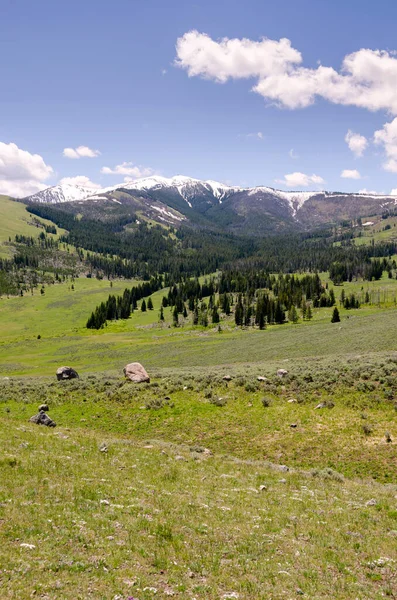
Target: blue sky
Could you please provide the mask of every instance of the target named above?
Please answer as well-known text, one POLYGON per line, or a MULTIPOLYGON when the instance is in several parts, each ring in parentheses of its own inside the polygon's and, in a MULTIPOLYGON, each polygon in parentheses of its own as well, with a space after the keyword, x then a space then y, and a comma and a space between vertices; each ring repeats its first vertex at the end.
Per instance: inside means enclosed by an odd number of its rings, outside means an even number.
POLYGON ((66 0, 0 0, 0 192, 22 196, 66 178, 103 187, 152 172, 167 176, 179 174, 247 186, 263 184, 286 189, 372 190, 385 193, 397 188, 397 84, 396 34, 397 5, 389 0, 361 1, 286 0, 277 3, 264 0, 226 1, 146 0, 66 0), (351 70, 340 70, 345 58, 354 53, 351 70), (269 57, 273 51, 281 62, 274 66, 269 57), (264 37, 274 42, 257 46, 264 37), (232 50, 223 39, 235 40, 232 50), (345 139, 350 129, 351 149, 345 139), (179 38, 181 51, 177 56, 176 43, 179 38), (285 37, 291 44, 279 42, 285 37))

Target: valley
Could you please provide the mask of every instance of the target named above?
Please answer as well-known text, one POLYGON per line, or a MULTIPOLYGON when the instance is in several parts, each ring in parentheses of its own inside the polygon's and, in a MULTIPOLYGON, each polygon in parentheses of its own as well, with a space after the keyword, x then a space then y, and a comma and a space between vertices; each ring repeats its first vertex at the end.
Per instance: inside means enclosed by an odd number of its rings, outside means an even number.
MULTIPOLYGON (((103 199, 33 204, 1 199, 4 221, 1 247, 4 257, 0 305, 0 474, 0 531, 3 553, 0 583, 7 597, 152 599, 170 597, 206 599, 290 597, 379 599, 397 594, 395 570, 397 363, 397 253, 394 209, 383 206, 369 218, 329 217, 320 229, 315 218, 309 232, 294 224, 291 235, 258 235, 262 224, 252 233, 221 232, 214 219, 208 227, 204 210, 197 218, 170 196, 145 200, 184 220, 176 227, 142 208, 139 198, 125 200, 124 190, 103 199), (126 318, 118 313, 96 329, 86 329, 90 314, 111 296, 122 298, 154 280, 161 282, 160 289, 138 299, 135 308, 129 295, 126 318), (133 384, 124 378, 122 368, 132 360, 145 365, 151 383, 133 384), (281 304, 281 322, 268 313, 262 327, 257 321, 258 306, 264 297, 281 304), (28 422, 42 404, 48 405, 55 430, 28 422), (76 368, 80 378, 57 382, 54 372, 63 364, 76 368), (336 306, 341 321, 330 322, 336 306), (241 305, 243 325, 235 314, 241 305), (353 296, 359 308, 346 304, 353 296), (191 296, 182 290, 199 289, 191 296)), ((309 207, 307 200, 296 214, 309 207)))

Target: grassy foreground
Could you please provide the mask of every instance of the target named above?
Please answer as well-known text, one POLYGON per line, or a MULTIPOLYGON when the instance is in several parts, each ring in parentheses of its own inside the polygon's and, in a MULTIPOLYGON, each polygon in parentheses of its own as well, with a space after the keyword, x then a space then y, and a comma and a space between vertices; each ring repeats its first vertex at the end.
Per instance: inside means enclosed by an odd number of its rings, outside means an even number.
MULTIPOLYGON (((133 437, 89 427, 74 422, 71 404, 66 411, 58 410, 56 404, 51 412, 64 425, 54 430, 45 429, 26 422, 26 410, 21 420, 7 403, 8 413, 2 408, 0 420, 0 487, 1 597, 22 600, 35 597, 48 599, 143 600, 172 597, 187 599, 217 600, 221 598, 256 599, 314 598, 365 599, 395 598, 397 593, 396 568, 396 498, 397 486, 348 480, 332 470, 287 470, 259 460, 238 458, 232 455, 205 451, 203 444, 191 443, 171 443, 158 438, 133 437)), ((112 410, 113 418, 118 419, 119 405, 112 410)), ((95 410, 99 419, 103 407, 102 402, 95 410)), ((211 407, 220 411, 227 408, 211 407)))

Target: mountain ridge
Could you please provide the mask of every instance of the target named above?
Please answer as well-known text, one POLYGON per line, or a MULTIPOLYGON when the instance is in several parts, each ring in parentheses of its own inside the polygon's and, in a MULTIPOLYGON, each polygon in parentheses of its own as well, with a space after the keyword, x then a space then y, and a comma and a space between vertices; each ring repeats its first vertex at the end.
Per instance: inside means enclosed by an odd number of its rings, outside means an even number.
POLYGON ((291 230, 305 230, 319 226, 393 210, 397 207, 397 196, 329 191, 285 191, 266 186, 244 187, 227 185, 213 180, 201 180, 180 175, 169 178, 155 175, 100 189, 94 189, 66 184, 51 187, 23 199, 24 202, 63 205, 66 210, 89 214, 101 219, 101 213, 136 214, 141 218, 176 227, 182 224, 216 228, 237 233, 247 233, 255 235, 291 230))

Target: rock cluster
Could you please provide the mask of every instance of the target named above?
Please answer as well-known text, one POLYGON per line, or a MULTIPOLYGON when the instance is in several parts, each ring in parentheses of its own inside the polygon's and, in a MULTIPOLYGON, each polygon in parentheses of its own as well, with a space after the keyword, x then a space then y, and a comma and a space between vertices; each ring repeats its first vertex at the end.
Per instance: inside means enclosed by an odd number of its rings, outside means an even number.
POLYGON ((56 427, 56 423, 45 413, 49 410, 48 405, 41 405, 39 408, 39 412, 35 415, 30 418, 29 421, 30 422, 40 425, 44 425, 48 427, 56 427))

